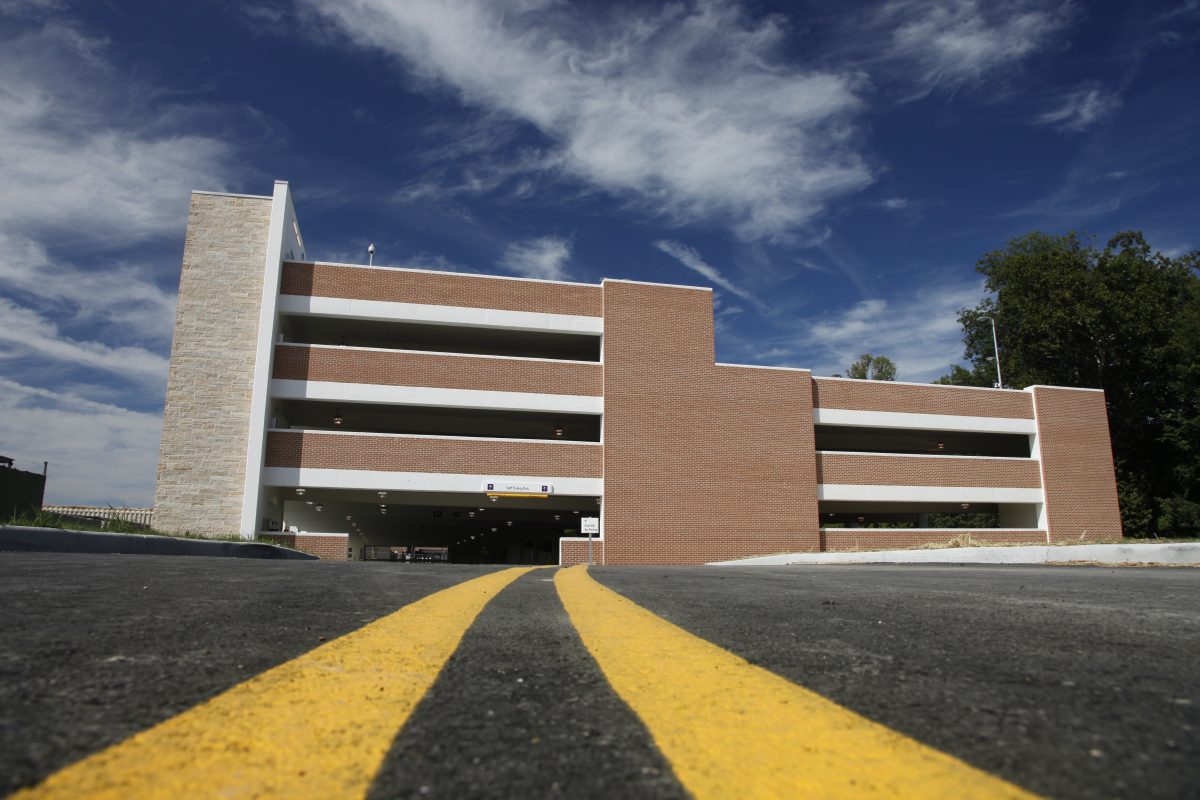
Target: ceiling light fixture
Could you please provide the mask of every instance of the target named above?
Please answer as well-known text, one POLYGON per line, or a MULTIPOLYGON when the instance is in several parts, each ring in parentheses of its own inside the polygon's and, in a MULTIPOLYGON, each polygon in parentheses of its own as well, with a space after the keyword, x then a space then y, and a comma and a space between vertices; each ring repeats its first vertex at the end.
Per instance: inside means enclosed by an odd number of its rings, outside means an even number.
POLYGON ((377 492, 378 495, 381 500, 386 498, 388 493, 382 490, 377 492))
POLYGON ((319 503, 315 505, 315 511, 320 512, 323 510, 323 505, 319 503))
POLYGON ((336 426, 341 426, 344 420, 340 413, 340 409, 335 408, 335 413, 332 419, 333 424, 336 426))
POLYGON ((295 491, 296 495, 300 497, 303 497, 306 492, 306 489, 302 488, 296 488, 295 491))

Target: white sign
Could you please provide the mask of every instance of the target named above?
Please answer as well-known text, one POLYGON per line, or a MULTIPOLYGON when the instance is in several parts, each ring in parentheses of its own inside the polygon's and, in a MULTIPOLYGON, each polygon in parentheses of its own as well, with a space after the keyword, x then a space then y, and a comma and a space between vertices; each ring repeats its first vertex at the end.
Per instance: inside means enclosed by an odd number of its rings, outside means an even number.
POLYGON ((482 491, 490 493, 548 494, 553 494, 553 486, 548 483, 526 482, 516 482, 496 480, 489 480, 484 482, 482 491))
POLYGON ((600 519, 597 517, 581 517, 581 532, 584 534, 600 534, 600 519))

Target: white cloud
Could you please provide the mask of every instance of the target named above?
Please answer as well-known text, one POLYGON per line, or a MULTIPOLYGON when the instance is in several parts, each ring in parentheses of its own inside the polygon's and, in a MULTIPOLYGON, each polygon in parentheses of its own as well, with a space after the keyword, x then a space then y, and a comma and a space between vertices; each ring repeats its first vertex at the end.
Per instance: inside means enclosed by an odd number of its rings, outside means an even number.
POLYGON ((165 384, 168 363, 166 358, 141 347, 122 346, 114 347, 97 341, 78 341, 62 335, 55 324, 32 310, 0 297, 0 359, 36 357, 67 365, 72 365, 99 370, 134 381, 144 386, 149 385, 161 392, 165 384))
POLYGON ((876 298, 862 301, 850 307, 807 322, 802 336, 796 340, 783 343, 771 356, 776 359, 785 354, 792 358, 802 357, 818 376, 842 372, 862 352, 888 356, 898 365, 898 380, 921 382, 930 381, 948 372, 950 364, 961 362, 962 355, 961 328, 957 320, 958 310, 977 304, 983 296, 982 282, 951 286, 935 284, 885 300, 876 298))
POLYGON ((0 378, 0 442, 4 443, 4 454, 15 459, 18 468, 40 472, 42 461, 50 461, 45 500, 50 503, 88 504, 143 507, 151 505, 161 429, 161 414, 135 412, 118 406, 90 401, 72 393, 55 392, 0 378))
POLYGON ((6 76, 0 98, 0 172, 0 225, 5 231, 53 237, 55 243, 87 242, 95 249, 105 251, 183 230, 189 193, 192 188, 221 189, 232 160, 231 148, 220 139, 182 130, 188 110, 162 103, 150 88, 124 77, 104 58, 105 43, 53 21, 33 32, 8 39, 0 52, 0 74, 6 76))
POLYGON ((549 280, 568 280, 566 267, 571 255, 571 244, 569 240, 548 236, 535 238, 510 244, 506 249, 500 262, 500 267, 512 273, 526 277, 549 280))
POLYGON ((106 41, 84 33, 63 17, 54 2, 25 2, 0 8, 50 20, 6 39, 0 53, 0 176, 0 359, 6 378, 0 381, 0 440, 7 455, 35 464, 51 460, 47 498, 64 502, 149 504, 152 500, 161 415, 121 407, 158 408, 168 371, 165 351, 173 319, 173 288, 191 188, 224 189, 236 158, 223 137, 196 132, 220 126, 227 132, 248 115, 218 119, 208 107, 184 104, 110 62, 106 41), (171 252, 172 256, 155 262, 154 251, 171 252))
POLYGON ((707 263, 695 249, 681 243, 669 240, 661 240, 653 243, 654 247, 674 258, 684 266, 696 272, 704 277, 709 281, 750 303, 762 313, 767 307, 749 292, 739 287, 727 278, 716 268, 707 263))
POLYGON ((988 74, 1016 63, 1042 48, 1071 21, 1074 11, 1071 2, 1037 2, 1033 0, 1005 0, 982 3, 977 0, 895 0, 885 5, 876 18, 876 24, 894 28, 886 58, 911 64, 921 93, 939 88, 951 91, 963 85, 979 81, 988 74))
POLYGON ((675 220, 721 219, 747 238, 783 236, 813 220, 830 198, 865 187, 873 177, 856 150, 857 77, 826 71, 803 71, 774 58, 786 28, 778 15, 753 19, 736 4, 712 0, 691 6, 673 4, 654 12, 620 11, 603 20, 584 20, 572 5, 531 0, 410 0, 401 4, 380 0, 306 0, 307 5, 338 25, 349 44, 376 48, 399 58, 416 78, 454 89, 466 105, 530 123, 553 142, 551 152, 534 161, 675 220))
POLYGON ((1062 131, 1071 132, 1081 131, 1091 126, 1113 112, 1120 104, 1120 97, 1115 93, 1098 86, 1089 86, 1071 92, 1062 97, 1057 108, 1039 115, 1033 120, 1034 124, 1051 125, 1062 131))
POLYGON ((154 270, 145 266, 119 262, 103 271, 84 269, 63 259, 52 258, 40 242, 11 235, 0 229, 0 290, 25 295, 31 304, 53 311, 56 317, 107 328, 111 326, 123 328, 123 333, 152 342, 164 342, 169 340, 174 318, 176 294, 161 288, 148 279, 154 270))

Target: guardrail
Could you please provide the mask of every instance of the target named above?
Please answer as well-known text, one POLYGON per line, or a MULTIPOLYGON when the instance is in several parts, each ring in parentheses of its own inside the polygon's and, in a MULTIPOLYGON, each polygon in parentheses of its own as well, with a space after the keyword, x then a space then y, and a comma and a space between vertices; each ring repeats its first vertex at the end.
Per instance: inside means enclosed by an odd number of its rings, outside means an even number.
POLYGON ((106 520, 119 520, 147 527, 152 526, 153 516, 153 508, 129 508, 81 506, 43 505, 42 511, 64 516, 106 520))

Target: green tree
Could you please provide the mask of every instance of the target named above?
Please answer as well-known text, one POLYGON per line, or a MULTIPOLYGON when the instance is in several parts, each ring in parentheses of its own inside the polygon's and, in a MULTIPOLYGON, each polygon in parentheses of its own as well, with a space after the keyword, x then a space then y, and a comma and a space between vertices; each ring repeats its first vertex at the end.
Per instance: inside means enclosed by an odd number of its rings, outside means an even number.
POLYGON ((1173 259, 1152 251, 1140 232, 1120 232, 1102 250, 1074 233, 1059 237, 1036 232, 1011 240, 1005 248, 988 253, 976 265, 991 296, 960 314, 967 367, 955 367, 939 383, 991 386, 996 375, 989 317, 996 321, 1005 385, 1020 387, 1043 383, 1105 390, 1124 525, 1128 534, 1193 533, 1200 529, 1197 462, 1200 457, 1200 366, 1196 363, 1200 342, 1200 252, 1173 259))
MULTIPOLYGON (((865 379, 887 381, 894 381, 897 370, 895 365, 887 356, 873 356, 868 353, 864 353, 847 368, 845 377, 856 379, 865 379)), ((833 377, 842 377, 836 373, 833 377)))

